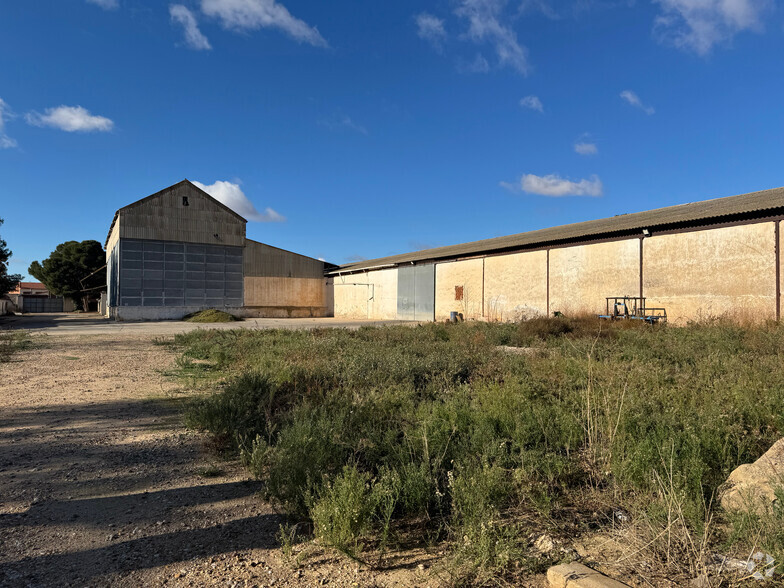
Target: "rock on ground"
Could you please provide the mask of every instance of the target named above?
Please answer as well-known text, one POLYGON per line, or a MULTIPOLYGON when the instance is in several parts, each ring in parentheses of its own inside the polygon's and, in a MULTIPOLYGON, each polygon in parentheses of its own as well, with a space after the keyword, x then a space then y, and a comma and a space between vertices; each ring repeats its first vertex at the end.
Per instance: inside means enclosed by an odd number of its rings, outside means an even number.
POLYGON ((772 504, 776 501, 775 490, 778 486, 784 488, 784 437, 778 441, 761 457, 755 463, 743 464, 731 473, 721 490, 720 503, 725 510, 743 510, 748 509, 761 514, 770 510, 772 504))

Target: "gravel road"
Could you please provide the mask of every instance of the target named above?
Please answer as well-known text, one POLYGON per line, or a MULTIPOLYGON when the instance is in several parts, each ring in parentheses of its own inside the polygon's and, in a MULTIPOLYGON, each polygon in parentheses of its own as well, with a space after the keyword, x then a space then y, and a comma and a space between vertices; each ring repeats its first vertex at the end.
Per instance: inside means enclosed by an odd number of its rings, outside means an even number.
POLYGON ((412 553, 382 574, 323 552, 296 568, 284 559, 274 538, 281 520, 270 506, 258 498, 259 482, 249 479, 238 464, 221 462, 204 449, 204 436, 183 428, 181 413, 186 392, 165 373, 174 366, 174 355, 164 347, 154 345, 150 337, 127 332, 101 335, 59 336, 34 335, 34 348, 14 354, 11 361, 0 366, 0 586, 325 586, 432 586, 435 579, 422 569, 427 555, 412 553))

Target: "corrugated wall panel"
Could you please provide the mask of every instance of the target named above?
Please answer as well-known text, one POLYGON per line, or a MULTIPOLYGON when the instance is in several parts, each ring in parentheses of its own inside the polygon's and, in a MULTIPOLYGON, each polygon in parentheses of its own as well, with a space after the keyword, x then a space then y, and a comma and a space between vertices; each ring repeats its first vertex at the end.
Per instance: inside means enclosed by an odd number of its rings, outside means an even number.
POLYGON ((120 238, 165 241, 214 244, 218 246, 232 246, 243 247, 245 238, 245 221, 230 212, 191 186, 183 184, 150 200, 141 201, 122 210, 118 222, 120 238), (183 198, 187 198, 188 205, 184 205, 183 198))
POLYGON ((302 278, 321 279, 324 275, 324 262, 319 260, 246 239, 244 270, 246 277, 302 278))
POLYGON ((238 307, 243 305, 242 248, 236 247, 128 239, 120 239, 119 300, 114 304, 121 306, 160 306, 167 307, 190 306, 238 307))
POLYGON ((398 268, 397 319, 406 320, 430 321, 434 320, 435 300, 435 264, 424 264, 416 266, 402 266, 398 268))

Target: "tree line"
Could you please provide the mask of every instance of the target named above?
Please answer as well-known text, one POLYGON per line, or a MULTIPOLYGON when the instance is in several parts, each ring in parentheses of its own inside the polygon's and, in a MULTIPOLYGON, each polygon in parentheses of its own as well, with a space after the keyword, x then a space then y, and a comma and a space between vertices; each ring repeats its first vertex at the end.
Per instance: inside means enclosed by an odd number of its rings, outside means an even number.
MULTIPOLYGON (((33 260, 28 269, 29 274, 46 286, 47 290, 52 294, 69 298, 74 301, 77 309, 88 309, 89 303, 106 285, 105 253, 101 244, 93 239, 83 241, 69 241, 59 244, 49 257, 40 262, 33 260)), ((0 238, 0 296, 5 295, 16 287, 23 279, 22 275, 9 273, 8 264, 13 252, 8 248, 6 241, 0 238)), ((4 219, 0 219, 1 226, 4 219)))

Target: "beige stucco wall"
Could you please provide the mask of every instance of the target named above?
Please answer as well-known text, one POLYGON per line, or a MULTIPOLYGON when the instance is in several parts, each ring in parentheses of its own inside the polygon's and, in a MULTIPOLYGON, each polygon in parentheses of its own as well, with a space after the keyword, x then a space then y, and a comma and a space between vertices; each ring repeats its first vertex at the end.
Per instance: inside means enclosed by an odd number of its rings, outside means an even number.
POLYGON ((480 319, 483 315, 483 258, 441 263, 436 264, 435 273, 435 320, 439 321, 449 318, 451 311, 462 313, 465 319, 480 319), (463 287, 463 295, 462 300, 456 300, 456 287, 463 287))
POLYGON ((499 321, 514 321, 547 314, 547 251, 528 252, 490 257, 485 259, 485 315, 488 320, 499 321))
POLYGON ((334 316, 344 318, 386 320, 393 320, 397 318, 397 268, 371 271, 335 277, 333 280, 334 316))
MULTIPOLYGON (((779 298, 780 312, 784 313, 784 301, 780 300, 784 291, 784 233, 784 225, 783 227, 779 221, 779 244, 778 242, 779 250, 779 298)), ((781 321, 781 314, 776 318, 781 321)), ((774 296, 774 313, 775 311, 775 298, 774 296)))
POLYGON ((607 296, 639 296, 639 239, 628 240, 582 245, 550 250, 550 303, 549 308, 550 312, 558 311, 568 314, 596 314, 605 311, 607 296))
MULTIPOLYGON (((648 237, 643 242, 643 292, 649 307, 666 307, 670 321, 679 324, 695 319, 723 316, 741 320, 763 320, 775 318, 775 222, 754 224, 648 237)), ((436 265, 435 319, 445 320, 451 311, 462 312, 466 319, 517 320, 547 313, 547 251, 532 251, 452 262, 443 262, 436 265), (455 286, 463 286, 463 301, 455 300, 455 286)), ((640 238, 551 249, 549 253, 549 312, 558 311, 570 314, 604 312, 606 296, 638 296, 640 288, 640 238)), ((334 281, 334 315, 347 318, 395 319, 397 314, 397 268, 337 277, 334 281)), ((784 289, 784 254, 781 260, 781 280, 784 289)), ((778 245, 784 250, 783 234, 778 245)))
POLYGON ((664 306, 671 321, 681 324, 687 320, 725 316, 741 320, 762 320, 775 318, 775 228, 772 222, 667 235, 655 236, 645 239, 643 251, 644 260, 643 283, 648 306, 664 306))
POLYGON ((114 224, 107 240, 105 251, 107 263, 112 251, 119 241, 120 227, 119 217, 117 222, 114 224))
POLYGON ((319 307, 326 307, 326 280, 322 278, 249 277, 244 277, 244 306, 251 307, 280 307, 284 308, 319 307))

